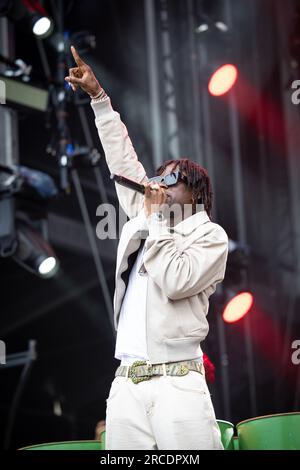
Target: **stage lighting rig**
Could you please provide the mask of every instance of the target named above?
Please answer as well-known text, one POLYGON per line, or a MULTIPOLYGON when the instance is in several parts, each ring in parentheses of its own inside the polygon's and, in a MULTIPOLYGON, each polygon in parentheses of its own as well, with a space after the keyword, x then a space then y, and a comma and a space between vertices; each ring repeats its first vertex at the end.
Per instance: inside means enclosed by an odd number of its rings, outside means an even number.
POLYGON ((64 152, 61 152, 59 145, 52 145, 56 140, 52 138, 52 142, 47 146, 46 152, 53 157, 57 158, 59 168, 60 178, 60 189, 64 191, 69 192, 70 185, 69 180, 70 173, 71 169, 76 168, 90 168, 97 167, 101 158, 99 151, 95 148, 91 148, 87 146, 79 146, 68 143, 65 147, 64 152))
POLYGON ((54 24, 52 19, 43 6, 43 4, 37 0, 16 0, 12 1, 6 0, 2 0, 0 3, 0 16, 5 16, 14 22, 23 22, 26 29, 30 28, 33 34, 39 38, 43 39, 51 35, 54 28, 54 24))
POLYGON ((27 65, 22 59, 17 59, 14 61, 12 61, 0 54, 0 63, 4 63, 7 67, 7 68, 3 73, 4 76, 9 77, 14 77, 19 78, 26 82, 30 81, 30 75, 32 70, 32 66, 31 65, 27 65))
POLYGON ((47 38, 53 32, 54 26, 53 21, 47 13, 41 3, 36 0, 23 0, 23 4, 24 4, 27 11, 27 15, 30 19, 32 31, 34 35, 41 39, 47 38))
POLYGON ((229 92, 236 82, 238 78, 238 69, 234 62, 230 44, 231 34, 230 28, 224 20, 214 14, 205 13, 202 8, 201 12, 198 16, 195 30, 197 41, 199 45, 200 55, 200 60, 204 61, 201 65, 201 74, 200 79, 205 85, 212 96, 221 96, 229 92), (203 54, 204 46, 206 52, 203 54))
POLYGON ((13 257, 14 261, 30 272, 39 276, 39 277, 46 278, 53 277, 56 273, 58 269, 58 261, 53 250, 47 242, 42 237, 39 232, 21 222, 17 222, 17 233, 18 245, 13 257))
POLYGON ((39 229, 46 221, 46 216, 45 203, 56 196, 58 192, 53 180, 48 174, 22 166, 7 167, 0 164, 0 257, 10 257, 27 270, 43 278, 51 277, 57 272, 58 266, 58 262, 54 252, 39 229))
POLYGON ((215 32, 226 33, 230 30, 229 29, 226 23, 218 19, 214 19, 209 16, 210 15, 201 14, 198 19, 198 24, 196 28, 195 29, 195 33, 199 34, 215 32))
POLYGON ((222 314, 223 320, 227 323, 234 323, 246 316, 250 311, 253 305, 254 297, 252 293, 248 291, 243 291, 241 290, 237 292, 229 289, 225 291, 226 298, 226 302, 222 314))
POLYGON ((19 173, 13 168, 4 165, 0 165, 0 257, 6 257, 10 256, 15 252, 17 245, 15 225, 14 214, 15 208, 15 204, 13 196, 20 188, 21 184, 21 179, 19 173))

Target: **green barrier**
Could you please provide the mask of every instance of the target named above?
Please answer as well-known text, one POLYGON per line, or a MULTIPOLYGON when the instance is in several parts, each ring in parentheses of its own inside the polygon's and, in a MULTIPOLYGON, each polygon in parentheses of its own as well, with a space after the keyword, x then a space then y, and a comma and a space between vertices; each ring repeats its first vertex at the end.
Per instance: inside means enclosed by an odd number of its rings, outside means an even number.
POLYGON ((234 450, 234 444, 233 440, 234 432, 234 425, 231 423, 227 421, 221 420, 217 420, 218 425, 221 433, 221 440, 225 451, 226 450, 234 450))
POLYGON ((237 424, 237 428, 239 441, 239 450, 300 450, 300 412, 296 412, 294 413, 278 414, 259 417, 243 421, 237 424))
MULTIPOLYGON (((234 442, 233 438, 234 432, 234 426, 232 423, 225 421, 221 420, 217 420, 221 434, 221 440, 225 450, 234 450, 234 442)), ((101 434, 101 440, 103 447, 104 450, 105 448, 105 432, 104 430, 101 434)))
POLYGON ((233 446, 234 450, 239 450, 239 440, 237 436, 234 436, 233 439, 233 446))
POLYGON ((40 444, 30 446, 22 448, 18 450, 76 450, 103 450, 104 448, 103 444, 99 441, 88 440, 86 441, 72 441, 56 442, 40 444))
MULTIPOLYGON (((100 441, 72 441, 56 442, 40 444, 24 447, 18 450, 105 450, 105 438, 107 432, 103 431, 100 436, 100 441)), ((234 450, 234 440, 233 436, 234 432, 234 425, 229 422, 221 420, 217 420, 220 429, 221 435, 221 440, 225 450, 234 450)))
MULTIPOLYGON (((229 422, 221 420, 216 420, 220 429, 222 443, 225 450, 300 450, 300 411, 294 413, 276 414, 248 419, 237 424, 238 437, 234 436, 234 425, 229 422)), ((82 441, 75 441, 55 442, 35 445, 24 447, 18 450, 105 450, 105 438, 106 434, 103 430, 99 441, 92 440, 82 441)))
POLYGON ((101 449, 104 450, 105 450, 105 444, 106 432, 107 431, 103 430, 100 435, 100 439, 101 449))

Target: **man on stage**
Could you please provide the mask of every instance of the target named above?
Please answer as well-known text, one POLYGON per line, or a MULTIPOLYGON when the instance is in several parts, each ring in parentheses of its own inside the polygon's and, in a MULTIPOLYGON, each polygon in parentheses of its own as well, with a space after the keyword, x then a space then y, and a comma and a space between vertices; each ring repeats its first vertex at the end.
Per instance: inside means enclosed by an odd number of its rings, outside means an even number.
POLYGON ((200 343, 204 340, 208 332, 207 314, 210 296, 224 277, 228 250, 228 238, 223 228, 211 221, 212 195, 210 180, 205 169, 197 163, 185 158, 165 162, 157 169, 155 177, 149 179, 136 154, 126 128, 117 112, 113 110, 110 100, 90 68, 79 56, 72 46, 72 53, 76 63, 66 79, 74 91, 80 86, 91 98, 91 105, 95 114, 95 120, 110 172, 124 176, 145 186, 145 195, 115 184, 120 204, 130 219, 123 228, 119 243, 116 267, 116 286, 114 298, 114 318, 117 335, 115 357, 121 361, 107 399, 106 432, 106 449, 222 449, 220 434, 205 377, 200 343))

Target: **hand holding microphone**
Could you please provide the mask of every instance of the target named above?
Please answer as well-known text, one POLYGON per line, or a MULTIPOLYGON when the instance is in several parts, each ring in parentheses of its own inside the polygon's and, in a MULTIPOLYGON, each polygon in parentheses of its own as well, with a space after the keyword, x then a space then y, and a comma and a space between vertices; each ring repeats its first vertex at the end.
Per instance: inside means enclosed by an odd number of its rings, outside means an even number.
POLYGON ((161 205, 165 204, 167 200, 167 196, 164 190, 168 187, 165 183, 146 182, 141 184, 131 180, 121 175, 111 174, 110 178, 119 184, 124 186, 135 191, 139 192, 145 196, 145 201, 144 208, 146 216, 150 216, 153 212, 157 212, 161 205))
POLYGON ((156 183, 150 183, 144 183, 145 189, 145 198, 144 209, 147 218, 153 213, 159 211, 161 206, 165 204, 167 200, 167 196, 165 190, 167 187, 165 184, 161 183, 160 184, 156 183))

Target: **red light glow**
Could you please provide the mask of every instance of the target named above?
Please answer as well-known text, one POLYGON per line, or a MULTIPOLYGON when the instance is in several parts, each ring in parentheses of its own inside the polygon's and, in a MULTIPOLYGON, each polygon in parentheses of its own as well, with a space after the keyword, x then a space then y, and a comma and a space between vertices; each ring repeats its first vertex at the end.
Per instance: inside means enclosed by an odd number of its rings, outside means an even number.
POLYGON ((216 96, 220 96, 228 92, 232 88, 236 81, 238 76, 238 70, 233 64, 227 64, 222 66, 215 71, 211 77, 208 85, 208 89, 211 95, 216 96))
POLYGON ((242 292, 231 299, 227 304, 223 312, 223 320, 228 323, 234 323, 242 318, 248 313, 251 308, 253 304, 253 295, 248 292, 242 292))

